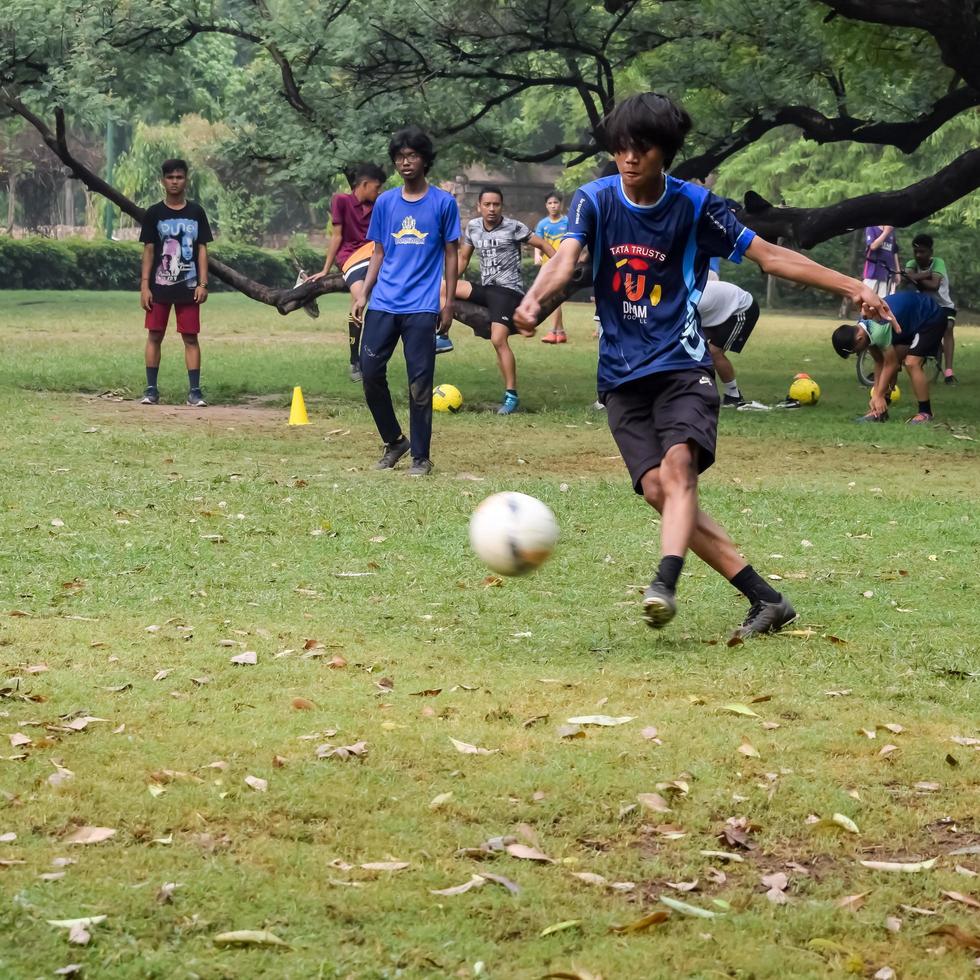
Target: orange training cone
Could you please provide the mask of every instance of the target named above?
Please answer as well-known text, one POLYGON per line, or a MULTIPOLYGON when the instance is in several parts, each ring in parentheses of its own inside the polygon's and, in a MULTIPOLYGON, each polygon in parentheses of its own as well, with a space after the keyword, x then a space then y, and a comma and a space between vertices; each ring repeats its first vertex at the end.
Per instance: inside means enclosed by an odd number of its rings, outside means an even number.
POLYGON ((305 425, 309 424, 309 420, 302 392, 301 387, 297 386, 293 388, 293 394, 288 424, 291 426, 298 425, 305 425))

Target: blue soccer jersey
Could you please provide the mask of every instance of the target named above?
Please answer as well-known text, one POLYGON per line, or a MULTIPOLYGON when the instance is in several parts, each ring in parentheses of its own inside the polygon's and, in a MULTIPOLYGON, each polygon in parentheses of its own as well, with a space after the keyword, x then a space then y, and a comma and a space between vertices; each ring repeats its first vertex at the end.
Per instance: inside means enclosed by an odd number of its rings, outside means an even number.
POLYGON ((597 388, 601 393, 647 375, 709 365, 711 360, 701 329, 697 307, 707 276, 709 259, 716 255, 738 263, 756 235, 736 219, 725 201, 703 188, 668 176, 663 196, 653 205, 639 206, 626 199, 618 173, 580 187, 571 203, 568 236, 587 246, 592 257, 596 306, 601 325, 597 388))
MULTIPOLYGON (((892 342, 897 345, 911 345, 919 331, 927 327, 945 324, 946 315, 939 307, 932 295, 916 291, 902 291, 887 297, 887 303, 901 329, 897 332, 892 326, 892 342)), ((871 323, 867 319, 861 319, 865 323, 871 323)))

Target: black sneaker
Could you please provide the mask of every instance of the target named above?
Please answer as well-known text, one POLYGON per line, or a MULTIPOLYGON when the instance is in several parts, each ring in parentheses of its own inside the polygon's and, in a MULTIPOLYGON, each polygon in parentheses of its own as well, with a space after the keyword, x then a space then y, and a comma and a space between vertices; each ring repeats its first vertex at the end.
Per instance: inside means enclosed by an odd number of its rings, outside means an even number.
POLYGON ((374 468, 378 470, 392 469, 399 461, 410 450, 410 442, 406 437, 402 436, 399 440, 394 443, 385 445, 384 452, 382 456, 374 468))
POLYGON ((736 396, 725 394, 722 400, 721 408, 738 408, 747 403, 744 397, 740 394, 736 396))
POLYGON ((654 580, 644 593, 643 598, 643 610, 649 627, 657 629, 662 628, 674 618, 676 611, 676 599, 674 593, 661 582, 654 580))
POLYGON ((408 476, 416 477, 417 476, 426 476, 430 475, 433 469, 433 462, 429 459, 413 459, 412 465, 407 472, 408 476))
POLYGON ((748 613, 742 624, 733 635, 733 639, 745 639, 754 635, 776 632, 796 619, 798 615, 785 596, 781 595, 777 601, 760 601, 752 604, 748 613))
POLYGON ((203 396, 200 388, 190 390, 186 402, 187 405, 194 407, 207 407, 208 404, 203 396))
POLYGON ((145 391, 140 403, 146 405, 155 405, 159 404, 159 393, 157 388, 150 386, 148 386, 145 391))
POLYGON ((349 376, 351 381, 356 383, 358 382, 362 382, 362 373, 358 364, 351 363, 349 369, 349 376))

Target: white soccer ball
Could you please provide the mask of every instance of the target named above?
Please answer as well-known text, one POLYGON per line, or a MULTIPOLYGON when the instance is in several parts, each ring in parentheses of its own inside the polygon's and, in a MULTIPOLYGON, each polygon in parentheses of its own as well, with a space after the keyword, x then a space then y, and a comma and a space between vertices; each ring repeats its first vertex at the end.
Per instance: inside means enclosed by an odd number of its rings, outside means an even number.
POLYGON ((491 569, 499 574, 511 576, 524 574, 540 566, 552 554, 560 532, 554 514, 543 502, 529 495, 517 492, 503 492, 492 495, 481 502, 473 513, 469 528, 470 544, 477 556, 491 569))

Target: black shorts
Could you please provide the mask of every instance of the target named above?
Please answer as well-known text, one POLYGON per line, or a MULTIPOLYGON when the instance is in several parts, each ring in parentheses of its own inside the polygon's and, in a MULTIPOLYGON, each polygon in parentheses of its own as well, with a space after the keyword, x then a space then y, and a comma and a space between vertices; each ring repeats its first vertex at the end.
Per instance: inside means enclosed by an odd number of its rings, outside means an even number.
POLYGON ((941 312, 943 312, 947 318, 948 327, 954 326, 957 311, 955 307, 941 307, 941 312))
MULTIPOLYGON (((488 309, 491 323, 500 323, 507 327, 511 336, 518 332, 512 321, 514 311, 523 299, 523 294, 515 290, 498 286, 473 284, 468 302, 484 306, 488 309)), ((490 331, 473 328, 476 335, 486 339, 490 339, 490 331)))
POLYGON ((714 463, 720 398, 715 385, 713 371, 705 367, 647 375, 599 395, 606 408, 609 427, 629 472, 636 492, 642 495, 641 478, 648 470, 658 467, 667 451, 673 446, 691 441, 698 445, 698 472, 702 472, 714 463))
POLYGON ((920 357, 929 357, 938 355, 948 323, 946 310, 941 310, 935 318, 924 325, 917 331, 908 347, 907 355, 920 357))
POLYGON ((749 308, 743 311, 737 312, 722 324, 712 327, 703 329, 706 338, 712 345, 725 351, 740 353, 752 332, 760 316, 760 308, 754 298, 749 308))

